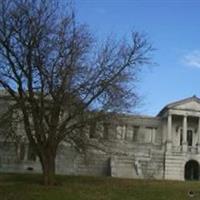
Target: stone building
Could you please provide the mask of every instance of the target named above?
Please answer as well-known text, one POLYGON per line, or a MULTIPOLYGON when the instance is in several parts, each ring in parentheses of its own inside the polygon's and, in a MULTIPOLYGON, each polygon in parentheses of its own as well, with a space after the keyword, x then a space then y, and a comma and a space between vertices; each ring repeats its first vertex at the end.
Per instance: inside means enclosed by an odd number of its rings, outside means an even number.
MULTIPOLYGON (((108 122, 106 126, 102 126, 101 134, 101 139, 104 150, 90 148, 85 155, 79 153, 69 144, 64 142, 60 145, 56 161, 56 173, 61 174, 112 176, 116 177, 164 179, 175 180, 199 180, 200 150, 200 99, 195 96, 166 105, 155 117, 132 115, 119 115, 120 120, 108 122)), ((1 138, 0 147, 0 171, 13 172, 41 172, 41 167, 38 159, 27 142, 15 144, 11 141, 4 141, 1 138)), ((94 133, 95 129, 93 127, 88 134, 91 143, 99 142, 94 133)), ((0 99, 0 112, 9 101, 4 94, 0 99)), ((19 130, 23 131, 19 124, 19 130)))

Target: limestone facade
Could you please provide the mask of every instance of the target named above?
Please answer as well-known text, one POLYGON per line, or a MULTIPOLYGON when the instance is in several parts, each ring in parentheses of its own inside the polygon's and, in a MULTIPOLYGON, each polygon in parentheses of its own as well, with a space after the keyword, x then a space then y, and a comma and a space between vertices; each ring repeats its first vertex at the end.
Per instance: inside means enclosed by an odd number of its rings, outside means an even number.
MULTIPOLYGON (((80 154, 69 144, 64 142, 60 145, 56 160, 56 172, 59 174, 84 175, 110 176, 143 179, 160 179, 177 180, 194 179, 198 181, 200 172, 199 166, 200 162, 200 99, 195 96, 169 104, 162 109, 156 117, 133 115, 119 115, 120 120, 116 121, 108 122, 107 125, 102 127, 101 141, 105 150, 95 149, 90 148, 86 154, 80 154)), ((31 148, 27 142, 15 144, 11 141, 6 141, 1 140, 0 145, 0 171, 11 172, 41 172, 41 167, 38 159, 31 150, 31 148)), ((0 113, 5 108, 8 101, 4 95, 0 100, 0 113)), ((89 132, 88 135, 92 144, 99 141, 93 133, 89 132)), ((19 129, 23 133, 23 128, 19 125, 19 129)))

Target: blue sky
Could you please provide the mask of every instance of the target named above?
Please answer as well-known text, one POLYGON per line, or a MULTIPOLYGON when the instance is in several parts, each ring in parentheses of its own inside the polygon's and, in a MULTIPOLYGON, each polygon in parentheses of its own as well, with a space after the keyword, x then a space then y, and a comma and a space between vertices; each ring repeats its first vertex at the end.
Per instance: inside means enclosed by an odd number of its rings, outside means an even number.
POLYGON ((77 13, 77 17, 80 22, 87 23, 92 31, 97 35, 98 39, 102 39, 111 33, 118 37, 122 37, 127 36, 133 29, 147 34, 155 49, 157 49, 154 53, 153 59, 158 65, 149 68, 145 68, 140 74, 140 80, 137 86, 138 94, 143 97, 141 104, 137 110, 142 114, 155 115, 168 103, 195 95, 200 96, 200 0, 112 0, 75 0, 75 5, 77 13))

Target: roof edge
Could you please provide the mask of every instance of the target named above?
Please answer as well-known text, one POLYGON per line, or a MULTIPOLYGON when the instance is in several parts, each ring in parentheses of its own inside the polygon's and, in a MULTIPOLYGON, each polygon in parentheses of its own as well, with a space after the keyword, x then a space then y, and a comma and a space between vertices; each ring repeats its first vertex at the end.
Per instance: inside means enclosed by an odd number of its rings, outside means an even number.
POLYGON ((184 103, 191 101, 195 101, 199 103, 200 103, 200 98, 199 98, 195 95, 194 95, 191 97, 185 98, 181 100, 176 101, 168 104, 164 107, 161 109, 161 111, 155 116, 159 117, 163 115, 164 112, 165 114, 165 111, 176 106, 181 104, 184 103))

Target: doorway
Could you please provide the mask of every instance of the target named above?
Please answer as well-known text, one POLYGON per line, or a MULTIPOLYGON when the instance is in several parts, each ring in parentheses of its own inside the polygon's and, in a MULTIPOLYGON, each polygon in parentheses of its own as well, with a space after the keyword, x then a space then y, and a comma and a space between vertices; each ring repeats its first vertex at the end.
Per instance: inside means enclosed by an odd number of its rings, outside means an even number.
POLYGON ((192 160, 188 161, 185 165, 185 180, 199 180, 199 164, 198 162, 194 160, 192 160))

